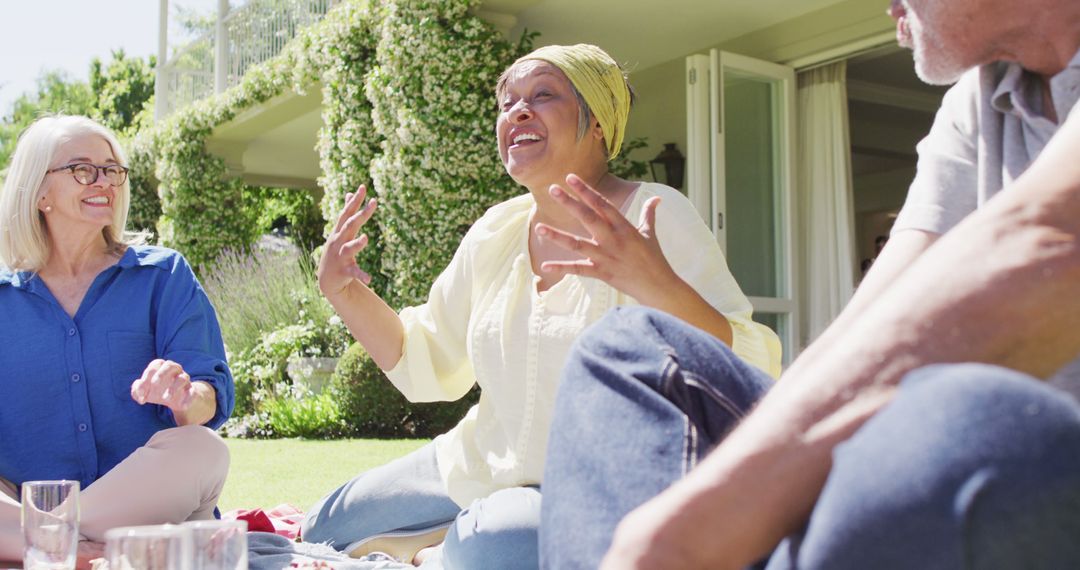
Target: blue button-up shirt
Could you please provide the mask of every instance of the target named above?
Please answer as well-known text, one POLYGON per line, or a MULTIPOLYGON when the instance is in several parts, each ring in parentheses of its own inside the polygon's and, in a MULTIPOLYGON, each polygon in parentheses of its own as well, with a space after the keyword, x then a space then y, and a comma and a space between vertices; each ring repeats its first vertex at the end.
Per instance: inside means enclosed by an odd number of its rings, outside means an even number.
POLYGON ((130 387, 155 357, 178 362, 193 380, 209 382, 217 392, 217 412, 207 425, 216 429, 231 415, 235 395, 215 312, 188 264, 178 252, 160 247, 129 246, 119 262, 101 272, 92 283, 73 318, 68 315, 41 279, 29 272, 12 272, 0 267, 0 476, 16 484, 35 479, 75 479, 86 488, 145 443, 157 431, 177 426, 170 410, 165 406, 137 404, 130 396, 130 387))

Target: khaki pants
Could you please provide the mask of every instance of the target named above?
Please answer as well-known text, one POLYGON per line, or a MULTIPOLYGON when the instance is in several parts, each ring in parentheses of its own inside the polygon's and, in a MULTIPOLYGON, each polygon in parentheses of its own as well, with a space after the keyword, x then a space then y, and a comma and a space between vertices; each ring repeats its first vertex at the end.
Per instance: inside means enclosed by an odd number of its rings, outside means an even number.
MULTIPOLYGON (((184 426, 160 431, 104 476, 80 493, 80 535, 91 540, 101 542, 107 529, 123 526, 174 523, 190 520, 211 519, 225 480, 229 464, 229 453, 224 441, 212 431, 202 426, 184 426)), ((0 478, 0 560, 22 560, 22 551, 20 502, 16 486, 0 478)))

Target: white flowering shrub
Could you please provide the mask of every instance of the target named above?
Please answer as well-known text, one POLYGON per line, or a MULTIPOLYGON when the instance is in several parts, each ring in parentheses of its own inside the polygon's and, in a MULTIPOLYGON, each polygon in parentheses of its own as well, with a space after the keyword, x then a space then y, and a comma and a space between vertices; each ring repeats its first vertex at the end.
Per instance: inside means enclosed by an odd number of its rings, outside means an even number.
MULTIPOLYGON (((214 129, 239 113, 288 90, 300 93, 314 85, 322 86, 323 126, 319 134, 321 212, 328 228, 342 207, 344 194, 365 183, 380 196, 380 211, 364 230, 372 239, 359 261, 373 276, 372 286, 395 308, 423 301, 435 277, 446 266, 465 231, 485 209, 522 191, 505 173, 498 156, 494 132, 497 108, 493 91, 498 76, 529 44, 530 35, 515 46, 470 12, 479 0, 354 0, 340 3, 325 19, 298 35, 279 56, 247 71, 240 85, 182 110, 135 138, 133 155, 148 164, 133 167, 132 178, 141 219, 161 212, 156 226, 161 242, 184 253, 196 268, 203 269, 212 298, 225 318, 227 344, 238 392, 238 411, 246 415, 230 423, 237 432, 264 436, 310 428, 314 431, 337 429, 339 417, 325 400, 291 393, 286 368, 291 357, 342 355, 349 337, 340 320, 310 318, 305 312, 326 302, 299 302, 302 313, 289 321, 252 327, 258 320, 243 301, 225 301, 228 292, 244 289, 238 285, 215 286, 213 262, 229 249, 246 256, 259 231, 259 195, 228 174, 223 161, 206 151, 205 140, 214 129), (235 310, 223 311, 223 302, 236 304, 235 310), (157 187, 158 204, 148 190, 157 187), (288 423, 287 429, 273 426, 275 421, 288 423)), ((433 433, 455 423, 476 395, 454 404, 407 405, 405 413, 366 417, 381 406, 345 405, 350 402, 381 402, 397 392, 360 350, 343 373, 339 365, 334 391, 340 397, 350 433, 433 433)), ((266 269, 263 264, 238 257, 240 266, 266 269)), ((267 300, 265 292, 251 296, 255 302, 267 300)), ((251 282, 264 283, 266 271, 251 282)))
POLYGON ((527 46, 510 44, 488 24, 468 12, 478 0, 387 0, 367 2, 357 0, 340 3, 325 19, 298 35, 279 56, 249 70, 239 85, 178 112, 136 138, 132 155, 154 162, 154 168, 140 167, 133 172, 133 184, 141 191, 134 202, 143 219, 161 210, 156 226, 162 244, 179 249, 200 270, 227 248, 245 249, 257 238, 257 205, 246 199, 243 182, 228 175, 223 161, 205 150, 205 141, 214 127, 232 119, 240 112, 290 89, 300 94, 311 85, 322 85, 324 125, 319 136, 323 216, 330 224, 342 206, 344 193, 371 181, 383 200, 380 214, 365 230, 372 240, 360 262, 376 278, 372 286, 397 307, 421 301, 435 276, 447 264, 464 231, 486 208, 520 191, 504 172, 498 157, 493 130, 496 112, 493 90, 498 74, 527 46), (144 190, 155 186, 161 203, 156 205, 144 190))
MULTIPOLYGON (((347 2, 336 9, 332 17, 321 23, 316 41, 308 52, 320 70, 323 100, 322 115, 323 125, 319 133, 318 147, 322 172, 318 182, 324 192, 320 205, 328 233, 343 205, 346 192, 354 192, 359 184, 366 183, 370 186, 370 164, 379 152, 381 139, 371 121, 371 104, 364 93, 364 81, 375 60, 375 20, 366 3, 347 2)), ((386 279, 379 270, 382 247, 378 224, 373 223, 364 228, 370 239, 368 247, 360 253, 358 262, 373 276, 371 286, 378 291, 384 290, 386 279)))
POLYGON ((381 202, 377 220, 382 238, 382 272, 391 279, 384 296, 393 307, 423 302, 435 277, 446 266, 465 231, 487 208, 521 191, 505 173, 499 158, 494 132, 497 109, 493 90, 499 74, 516 56, 515 48, 487 23, 468 13, 476 0, 399 0, 382 4, 375 56, 376 63, 366 80, 366 94, 372 105, 372 121, 382 139, 382 151, 373 162, 371 171, 381 202))
MULTIPOLYGON (((147 133, 140 133, 132 143, 132 156, 155 160, 152 174, 143 164, 132 170, 132 185, 138 188, 145 187, 147 178, 156 181, 161 214, 156 227, 161 244, 180 250, 197 269, 201 269, 227 248, 247 248, 257 237, 256 208, 245 207, 244 185, 239 178, 228 176, 223 160, 207 152, 204 142, 214 127, 230 120, 240 112, 281 93, 288 88, 300 93, 319 78, 307 52, 312 42, 309 34, 302 34, 276 58, 248 70, 240 84, 218 95, 200 101, 158 123, 147 133)), ((137 211, 149 210, 138 194, 133 197, 133 205, 137 211)))

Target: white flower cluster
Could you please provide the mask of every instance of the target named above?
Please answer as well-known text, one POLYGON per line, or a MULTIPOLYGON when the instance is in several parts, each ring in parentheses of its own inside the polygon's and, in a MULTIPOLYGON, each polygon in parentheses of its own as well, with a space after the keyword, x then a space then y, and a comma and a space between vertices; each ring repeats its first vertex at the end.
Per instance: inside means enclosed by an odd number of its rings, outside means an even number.
POLYGON ((521 191, 503 172, 492 131, 497 112, 493 91, 498 76, 524 46, 513 46, 488 24, 469 13, 479 0, 353 0, 340 3, 324 20, 303 32, 277 57, 249 70, 239 85, 178 112, 155 127, 150 136, 140 136, 141 156, 152 157, 157 167, 140 169, 142 180, 154 173, 163 213, 157 224, 162 243, 181 250, 197 267, 211 261, 223 248, 242 248, 254 242, 255 215, 245 210, 242 182, 227 176, 223 161, 205 151, 205 140, 213 128, 251 107, 289 89, 298 92, 318 83, 322 87, 324 124, 319 135, 323 217, 332 221, 341 207, 344 194, 363 182, 379 191, 382 203, 376 221, 364 229, 372 239, 360 262, 376 277, 374 285, 396 306, 420 302, 440 270, 445 266, 468 226, 490 206, 521 191))
POLYGON ((503 170, 493 135, 496 107, 493 91, 498 75, 514 59, 514 48, 486 23, 469 13, 476 0, 414 0, 385 3, 379 25, 374 67, 366 80, 366 94, 372 105, 372 120, 377 131, 383 138, 382 151, 370 168, 383 208, 378 218, 382 242, 382 271, 391 279, 385 296, 392 305, 400 306, 422 302, 433 280, 450 259, 465 230, 487 208, 519 191, 503 170))

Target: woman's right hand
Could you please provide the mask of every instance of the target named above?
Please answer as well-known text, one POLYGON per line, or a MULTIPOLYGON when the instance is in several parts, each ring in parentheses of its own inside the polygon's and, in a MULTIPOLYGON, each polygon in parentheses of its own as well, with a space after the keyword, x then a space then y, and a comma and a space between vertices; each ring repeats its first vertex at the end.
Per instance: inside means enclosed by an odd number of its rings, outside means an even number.
POLYGON ((366 286, 372 278, 356 264, 355 256, 369 244, 367 234, 357 235, 361 228, 372 216, 377 206, 377 200, 373 198, 364 203, 366 195, 366 186, 360 185, 355 193, 346 193, 344 208, 337 219, 333 230, 327 240, 317 271, 317 276, 320 290, 329 299, 348 293, 349 288, 358 282, 366 286))
POLYGON ((319 288, 357 340, 383 370, 390 370, 401 359, 404 334, 403 326, 396 312, 390 307, 372 290, 367 287, 371 279, 370 275, 358 267, 355 256, 369 244, 367 235, 358 235, 362 226, 371 218, 378 204, 373 197, 365 203, 366 189, 362 184, 354 194, 346 194, 344 206, 326 243, 317 272, 319 288))

